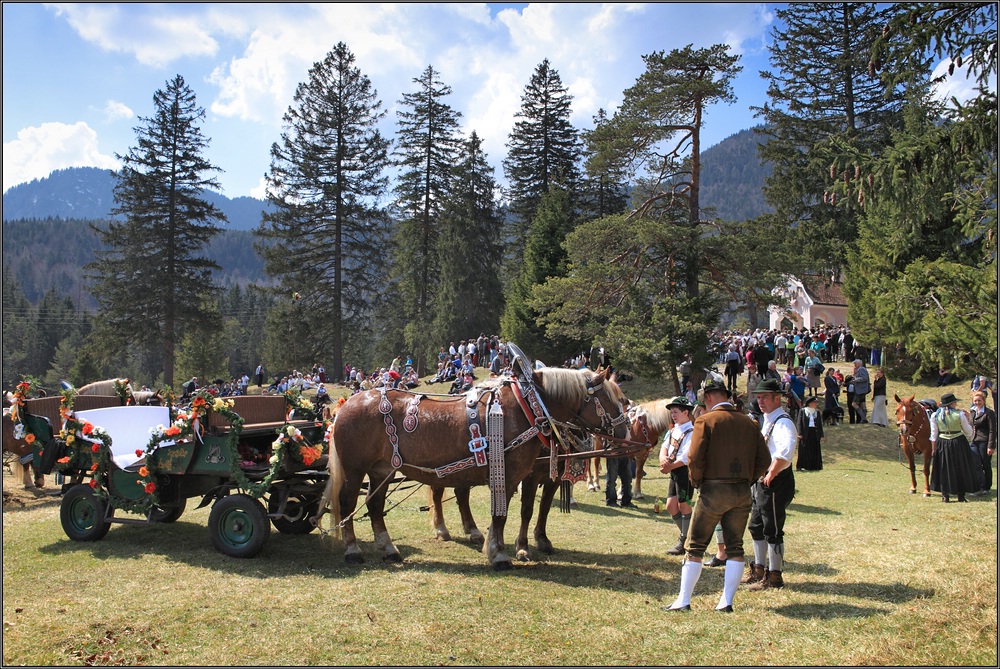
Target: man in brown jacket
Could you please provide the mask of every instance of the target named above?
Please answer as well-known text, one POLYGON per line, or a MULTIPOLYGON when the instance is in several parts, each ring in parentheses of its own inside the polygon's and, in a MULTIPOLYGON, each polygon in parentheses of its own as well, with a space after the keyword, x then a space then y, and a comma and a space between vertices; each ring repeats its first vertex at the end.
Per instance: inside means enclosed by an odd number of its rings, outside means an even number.
POLYGON ((690 599, 702 569, 702 559, 717 524, 721 524, 727 552, 723 592, 716 610, 731 612, 733 599, 743 573, 744 565, 743 539, 751 508, 751 484, 767 471, 771 457, 758 425, 734 407, 725 384, 710 379, 704 386, 706 412, 695 420, 689 455, 689 473, 692 484, 699 489, 699 497, 692 516, 686 546, 686 558, 682 566, 680 593, 671 606, 662 608, 669 611, 690 610, 690 599))

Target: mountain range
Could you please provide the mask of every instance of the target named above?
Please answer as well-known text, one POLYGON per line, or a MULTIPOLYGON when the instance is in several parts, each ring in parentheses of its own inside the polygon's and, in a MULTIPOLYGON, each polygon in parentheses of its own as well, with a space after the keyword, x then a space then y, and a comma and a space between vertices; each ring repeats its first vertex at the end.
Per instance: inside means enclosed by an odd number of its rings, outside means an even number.
MULTIPOLYGON (((12 187, 3 194, 3 267, 15 276, 29 301, 35 303, 48 290, 55 289, 72 297, 83 307, 94 307, 93 299, 83 288, 82 267, 93 259, 100 242, 87 222, 107 219, 114 205, 113 192, 115 181, 112 171, 91 167, 58 169, 46 177, 12 187)), ((701 206, 724 220, 747 220, 770 210, 763 196, 764 181, 771 173, 770 165, 762 164, 757 155, 758 136, 752 129, 738 132, 702 153, 701 206)), ((267 282, 262 260, 253 249, 255 238, 252 231, 259 226, 262 214, 270 206, 266 201, 244 196, 230 198, 212 191, 205 191, 204 197, 226 215, 228 223, 206 250, 206 255, 223 268, 216 276, 217 282, 224 286, 267 282)))

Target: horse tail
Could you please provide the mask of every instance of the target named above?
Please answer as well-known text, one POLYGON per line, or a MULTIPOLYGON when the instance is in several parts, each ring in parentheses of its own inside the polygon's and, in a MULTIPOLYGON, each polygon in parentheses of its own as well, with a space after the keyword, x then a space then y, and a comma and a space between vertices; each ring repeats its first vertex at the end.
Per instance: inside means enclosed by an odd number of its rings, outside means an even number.
MULTIPOLYGON (((334 526, 333 530, 338 538, 341 538, 341 527, 342 513, 340 505, 340 493, 344 485, 345 473, 343 465, 335 446, 334 435, 335 430, 331 428, 328 443, 328 467, 329 475, 327 484, 320 503, 320 512, 327 510, 332 514, 334 526)), ((319 526, 323 528, 320 522, 319 526)))
POLYGON ((21 463, 19 458, 13 458, 10 463, 12 475, 15 480, 23 481, 25 489, 30 487, 30 481, 29 474, 26 467, 21 463))

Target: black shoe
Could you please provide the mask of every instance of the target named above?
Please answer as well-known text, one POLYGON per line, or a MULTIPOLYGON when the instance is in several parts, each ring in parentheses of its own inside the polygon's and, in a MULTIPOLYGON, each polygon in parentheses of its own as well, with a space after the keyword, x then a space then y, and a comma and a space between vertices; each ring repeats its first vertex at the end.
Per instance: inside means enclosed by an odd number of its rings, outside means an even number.
POLYGON ((717 556, 713 556, 711 561, 702 563, 707 567, 716 567, 725 566, 727 560, 720 560, 717 556))
POLYGON ((606 506, 611 507, 617 507, 618 505, 616 501, 612 500, 606 500, 606 506))
POLYGON ((717 608, 716 611, 731 613, 733 612, 733 608, 731 604, 721 608, 717 608))
POLYGON ((625 503, 621 503, 620 506, 622 508, 634 509, 638 509, 640 507, 638 507, 630 501, 630 502, 625 503))
POLYGON ((676 608, 672 608, 669 606, 661 606, 662 610, 670 612, 683 611, 690 611, 691 609, 690 605, 686 605, 676 608))

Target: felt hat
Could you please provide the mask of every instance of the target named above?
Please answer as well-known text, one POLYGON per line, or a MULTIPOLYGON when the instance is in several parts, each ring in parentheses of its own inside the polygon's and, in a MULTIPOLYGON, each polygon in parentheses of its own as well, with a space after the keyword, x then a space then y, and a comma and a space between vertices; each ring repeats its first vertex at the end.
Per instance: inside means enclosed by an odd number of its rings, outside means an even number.
POLYGON ((677 407, 684 410, 693 411, 694 407, 688 398, 684 396, 675 396, 667 401, 666 408, 677 407))
POLYGON ((947 393, 941 397, 940 406, 946 406, 959 401, 957 397, 952 393, 947 393))
POLYGON ((724 393, 728 396, 730 390, 726 387, 725 383, 709 377, 703 384, 703 393, 714 392, 720 392, 724 393))
POLYGON ((815 396, 810 396, 805 398, 804 401, 804 405, 807 406, 811 404, 817 404, 818 402, 818 396, 813 395, 815 396))
POLYGON ((769 378, 759 382, 753 392, 754 394, 771 393, 783 393, 778 379, 769 378))

